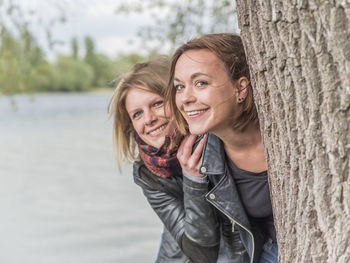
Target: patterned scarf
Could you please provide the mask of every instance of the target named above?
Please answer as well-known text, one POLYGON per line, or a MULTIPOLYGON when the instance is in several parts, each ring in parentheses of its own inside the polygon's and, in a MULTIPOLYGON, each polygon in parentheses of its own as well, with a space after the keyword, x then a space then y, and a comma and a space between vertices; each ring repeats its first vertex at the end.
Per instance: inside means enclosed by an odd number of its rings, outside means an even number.
POLYGON ((176 156, 179 146, 181 142, 184 137, 177 132, 170 136, 166 136, 163 145, 159 148, 154 147, 145 143, 137 133, 135 130, 134 134, 135 140, 138 145, 138 147, 141 159, 143 160, 146 166, 151 172, 160 177, 165 178, 182 173, 181 167, 176 156))

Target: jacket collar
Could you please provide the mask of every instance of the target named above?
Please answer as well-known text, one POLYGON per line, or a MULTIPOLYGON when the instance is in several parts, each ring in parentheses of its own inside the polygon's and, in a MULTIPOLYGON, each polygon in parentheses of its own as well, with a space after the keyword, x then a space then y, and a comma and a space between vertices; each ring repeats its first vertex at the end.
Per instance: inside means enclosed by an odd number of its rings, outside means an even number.
POLYGON ((223 143, 218 137, 213 134, 208 133, 204 148, 202 154, 202 164, 200 170, 201 173, 207 175, 211 175, 224 174, 225 170, 225 155, 224 150, 223 143))
POLYGON ((202 174, 209 175, 222 175, 222 176, 213 188, 209 191, 207 195, 210 200, 210 194, 213 193, 215 197, 215 203, 217 207, 220 207, 219 211, 220 210, 242 225, 247 229, 251 228, 249 221, 242 204, 234 181, 233 177, 228 174, 225 157, 225 153, 223 143, 218 137, 212 134, 208 134, 207 139, 203 151, 203 155, 202 164, 200 169, 202 174))

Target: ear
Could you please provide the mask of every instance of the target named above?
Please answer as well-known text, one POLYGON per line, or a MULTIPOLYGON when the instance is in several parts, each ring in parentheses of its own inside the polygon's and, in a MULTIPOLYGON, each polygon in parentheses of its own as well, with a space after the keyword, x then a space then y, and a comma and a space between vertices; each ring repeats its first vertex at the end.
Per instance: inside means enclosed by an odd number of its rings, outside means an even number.
POLYGON ((249 81, 246 76, 245 78, 244 76, 240 78, 239 78, 236 83, 237 87, 237 102, 240 103, 244 102, 248 94, 249 81))

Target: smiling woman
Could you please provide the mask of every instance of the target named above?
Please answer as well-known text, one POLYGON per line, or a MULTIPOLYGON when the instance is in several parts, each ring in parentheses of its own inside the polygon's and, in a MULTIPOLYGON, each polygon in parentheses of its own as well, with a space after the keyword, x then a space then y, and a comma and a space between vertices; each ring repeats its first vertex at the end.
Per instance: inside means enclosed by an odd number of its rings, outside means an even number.
MULTIPOLYGON (((135 183, 141 187, 146 198, 151 206, 164 224, 164 229, 156 262, 190 262, 207 263, 216 262, 219 240, 218 223, 214 209, 205 199, 204 194, 208 189, 208 183, 191 180, 183 176, 181 167, 177 157, 181 151, 181 159, 187 154, 182 151, 183 147, 179 146, 184 136, 178 132, 174 122, 170 115, 170 110, 164 102, 164 98, 169 70, 169 60, 165 57, 156 57, 147 62, 136 64, 123 78, 117 87, 110 105, 110 114, 114 116, 114 133, 116 156, 119 163, 124 159, 134 162, 133 171, 135 183)), ((193 160, 197 161, 203 148, 204 139, 198 145, 195 151, 199 156, 193 160)), ((190 142, 196 137, 191 136, 183 141, 190 142)))
POLYGON ((144 142, 158 148, 163 145, 165 136, 174 133, 175 129, 174 122, 170 122, 170 110, 164 108, 164 99, 158 94, 153 92, 148 88, 140 86, 136 86, 130 89, 125 100, 125 106, 135 130, 144 142))
MULTIPOLYGON (((179 158, 183 171, 189 176, 209 181, 211 186, 207 194, 208 201, 218 210, 222 223, 221 228, 223 233, 221 245, 225 248, 224 253, 220 253, 219 258, 226 262, 278 263, 278 250, 268 181, 263 142, 261 136, 258 117, 253 98, 253 92, 250 83, 249 69, 247 64, 243 45, 240 36, 233 34, 209 34, 192 40, 178 48, 173 55, 168 88, 168 96, 173 114, 182 130, 189 129, 191 133, 198 134, 208 133, 201 160, 194 164, 189 162, 190 158, 179 158), (237 249, 240 242, 244 245, 243 253, 237 253, 237 249), (200 173, 190 167, 200 167, 200 173), (238 232, 239 237, 235 238, 238 232)), ((186 147, 192 147, 189 142, 186 147)))
MULTIPOLYGON (((180 57, 175 68, 176 75, 174 79, 174 84, 176 91, 176 103, 182 114, 186 119, 191 133, 196 134, 201 134, 213 129, 220 130, 226 123, 233 122, 238 111, 237 104, 232 103, 233 96, 237 96, 237 91, 226 73, 224 64, 211 52, 207 50, 190 50, 180 57)), ((247 81, 243 84, 248 85, 247 81)))

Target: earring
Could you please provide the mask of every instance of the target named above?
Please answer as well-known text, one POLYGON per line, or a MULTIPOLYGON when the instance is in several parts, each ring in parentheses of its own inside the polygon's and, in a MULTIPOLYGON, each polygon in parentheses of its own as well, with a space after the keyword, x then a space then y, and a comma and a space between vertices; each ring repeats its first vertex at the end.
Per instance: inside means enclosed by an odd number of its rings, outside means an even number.
POLYGON ((243 98, 238 98, 238 102, 241 103, 243 100, 243 98))

